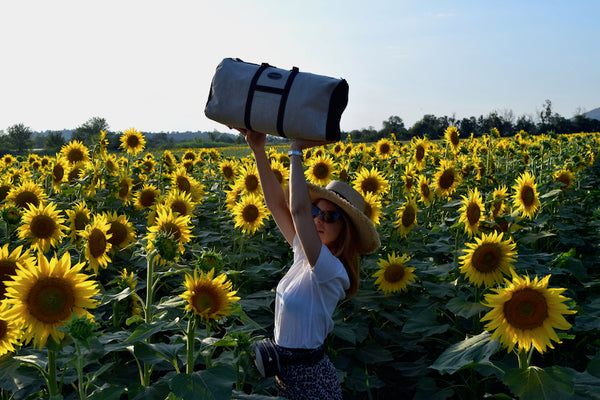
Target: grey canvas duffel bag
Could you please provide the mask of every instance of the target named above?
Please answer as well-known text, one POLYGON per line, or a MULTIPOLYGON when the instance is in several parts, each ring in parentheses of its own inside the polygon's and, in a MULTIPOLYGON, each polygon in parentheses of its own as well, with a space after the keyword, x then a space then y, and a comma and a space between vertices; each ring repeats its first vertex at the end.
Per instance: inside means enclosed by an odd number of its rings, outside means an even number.
POLYGON ((302 138, 326 141, 336 141, 340 139, 340 119, 348 101, 348 83, 344 80, 299 71, 295 66, 292 70, 280 69, 265 63, 260 65, 244 62, 238 59, 226 58, 217 66, 212 82, 204 114, 209 118, 233 128, 243 128, 278 136, 292 138, 302 138))

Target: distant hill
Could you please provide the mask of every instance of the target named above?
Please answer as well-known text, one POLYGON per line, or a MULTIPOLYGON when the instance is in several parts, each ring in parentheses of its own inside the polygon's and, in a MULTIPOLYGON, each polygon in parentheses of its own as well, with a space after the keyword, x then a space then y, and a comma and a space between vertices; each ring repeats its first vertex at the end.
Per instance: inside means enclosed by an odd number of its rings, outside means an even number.
POLYGON ((584 115, 586 118, 600 120, 600 107, 599 107, 585 113, 584 115))

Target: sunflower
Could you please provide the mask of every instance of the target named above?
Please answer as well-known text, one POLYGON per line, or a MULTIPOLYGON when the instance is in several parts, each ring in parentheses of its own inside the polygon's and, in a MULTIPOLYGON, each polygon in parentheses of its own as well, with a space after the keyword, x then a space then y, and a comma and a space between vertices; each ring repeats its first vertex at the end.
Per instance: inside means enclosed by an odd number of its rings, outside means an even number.
POLYGON ((365 203, 365 208, 364 212, 367 217, 372 221, 375 226, 379 225, 382 212, 382 203, 380 199, 372 193, 368 192, 364 197, 365 203))
POLYGON ((193 201, 190 194, 174 188, 169 190, 161 204, 173 210, 174 214, 178 215, 182 215, 193 216, 194 211, 196 207, 197 203, 193 201))
POLYGON ((144 158, 146 159, 140 160, 137 164, 137 165, 140 169, 142 174, 148 175, 154 172, 156 163, 155 163, 154 159, 150 159, 144 158))
POLYGON ((516 245, 511 239, 503 240, 503 233, 493 232, 489 234, 483 233, 481 237, 475 238, 475 243, 466 243, 467 249, 463 249, 464 255, 459 257, 460 263, 460 271, 465 274, 470 282, 476 285, 489 287, 503 282, 504 276, 512 273, 516 245))
POLYGON ((167 168, 168 169, 172 169, 175 165, 177 162, 177 160, 170 150, 165 150, 162 155, 161 159, 167 168))
POLYGON ((50 175, 52 178, 52 184, 55 189, 59 189, 62 183, 66 182, 66 177, 68 173, 68 165, 67 161, 60 157, 58 157, 51 163, 50 170, 50 175))
POLYGON ((241 167, 239 174, 236 180, 235 186, 240 187, 244 193, 253 194, 260 194, 262 189, 261 190, 260 182, 257 169, 255 164, 248 164, 241 167))
POLYGON ((461 208, 458 210, 461 214, 458 222, 464 222, 465 226, 465 231, 470 238, 475 234, 479 232, 479 225, 484 219, 485 209, 483 203, 482 197, 477 188, 468 190, 468 196, 461 196, 463 200, 461 208))
POLYGON ((123 249, 135 241, 136 237, 135 229, 130 221, 128 216, 124 214, 120 215, 115 212, 103 213, 108 223, 109 223, 110 227, 107 233, 108 241, 111 245, 110 251, 113 252, 123 249))
POLYGON ((331 153, 336 157, 343 155, 345 146, 343 142, 339 141, 332 146, 331 153))
POLYGON ((105 215, 95 215, 92 223, 86 225, 85 229, 81 232, 81 236, 85 239, 84 248, 85 246, 85 255, 90 268, 93 269, 97 276, 99 267, 106 268, 108 264, 111 260, 108 254, 112 246, 109 240, 112 237, 109 231, 111 227, 105 215))
POLYGON ((98 141, 98 151, 100 156, 102 157, 106 156, 107 152, 107 148, 109 144, 109 140, 106 138, 107 132, 101 129, 100 133, 100 137, 98 141))
POLYGON ((200 183, 193 177, 189 175, 184 167, 180 166, 172 173, 171 178, 171 182, 174 188, 176 188, 191 195, 193 201, 198 202, 201 200, 204 195, 204 186, 200 183))
POLYGON ((426 164, 426 159, 427 151, 429 146, 429 142, 425 139, 417 138, 412 141, 413 152, 413 160, 415 164, 419 170, 424 168, 426 164))
POLYGON ((5 177, 0 177, 0 203, 6 199, 8 195, 13 186, 9 178, 5 177))
POLYGON ((120 146, 125 152, 134 156, 144 150, 146 143, 145 139, 142 133, 138 131, 134 128, 130 128, 125 130, 120 138, 121 145, 120 146))
POLYGON ((453 165, 449 160, 442 159, 439 166, 437 171, 434 177, 436 187, 435 192, 439 197, 449 196, 453 193, 457 186, 460 178, 458 172, 453 165))
POLYGON ((131 196, 133 181, 131 177, 127 175, 121 175, 118 180, 117 186, 118 190, 116 194, 117 198, 123 201, 124 205, 128 205, 131 200, 131 196))
POLYGON ((370 170, 365 167, 361 167, 363 168, 359 171, 353 184, 354 188, 364 196, 369 192, 381 198, 389 189, 390 185, 381 172, 372 167, 370 170))
POLYGON ((493 309, 482 317, 482 321, 488 321, 484 328, 489 331, 494 330, 490 340, 498 338, 503 346, 507 347, 508 352, 512 351, 516 346, 518 350, 528 351, 533 347, 540 353, 545 352, 547 347, 553 349, 552 341, 561 343, 554 329, 568 330, 572 325, 565 319, 564 315, 577 313, 564 304, 569 299, 560 294, 567 290, 563 288, 547 288, 551 274, 539 280, 537 276, 532 280, 527 276, 521 277, 513 273, 512 281, 506 280, 506 288, 492 289, 496 294, 486 294, 482 304, 493 309))
POLYGON ((84 144, 77 140, 73 140, 67 144, 63 145, 60 151, 60 156, 67 161, 69 165, 73 165, 81 162, 85 162, 89 161, 89 150, 84 144))
POLYGON ((99 289, 95 281, 88 280, 89 276, 81 272, 85 263, 78 263, 72 266, 70 254, 66 252, 59 258, 55 256, 48 260, 43 254, 38 254, 37 261, 32 269, 19 268, 13 281, 7 282, 7 297, 6 302, 12 306, 9 312, 9 318, 22 321, 25 330, 24 337, 25 344, 33 339, 34 345, 41 349, 46 343, 50 335, 57 343, 64 337, 64 333, 57 328, 65 326, 64 322, 70 320, 73 314, 79 317, 85 316, 90 319, 94 317, 85 309, 97 307, 98 301, 92 298, 99 293, 99 289))
POLYGON ((401 237, 405 237, 417 224, 417 207, 416 202, 413 196, 410 195, 406 197, 406 202, 397 210, 396 214, 397 218, 395 222, 395 226, 399 229, 401 237))
POLYGON ((82 180, 85 176, 87 167, 87 162, 77 162, 70 165, 68 171, 66 179, 69 185, 79 185, 83 182, 77 182, 82 180))
POLYGON ((553 177, 555 182, 558 182, 564 190, 568 190, 573 186, 575 177, 572 171, 565 169, 556 172, 553 177))
POLYGON ((9 314, 10 307, 8 303, 4 302, 0 302, 0 360, 3 355, 14 352, 16 350, 15 346, 19 346, 23 335, 22 322, 19 320, 10 319, 9 314))
POLYGON ((426 206, 430 206, 434 196, 434 192, 431 188, 427 179, 424 175, 420 175, 417 184, 420 197, 420 201, 424 203, 426 206))
POLYGON ((44 253, 48 251, 51 247, 57 247, 64 235, 66 228, 63 224, 65 220, 60 214, 60 210, 57 210, 54 203, 49 203, 46 205, 41 205, 37 207, 31 206, 23 213, 21 225, 18 229, 18 235, 20 239, 28 241, 33 248, 37 248, 44 253))
POLYGON ((409 193, 413 191, 417 175, 417 172, 414 165, 410 163, 405 166, 404 173, 402 177, 402 179, 404 183, 404 187, 403 189, 405 193, 409 193))
POLYGON ((220 162, 219 166, 219 170, 224 179, 228 182, 232 183, 235 179, 237 171, 237 163, 233 160, 225 159, 220 162))
POLYGON ((235 228, 241 227, 243 233, 251 234, 257 231, 263 224, 268 215, 268 213, 263 201, 260 197, 250 194, 242 196, 242 197, 233 208, 233 212, 235 224, 235 228))
POLYGON ((492 198, 492 202, 490 212, 492 218, 495 219, 500 217, 505 212, 506 206, 504 201, 508 196, 508 188, 504 185, 494 189, 492 198))
POLYGON ((42 205, 46 202, 48 196, 38 184, 31 180, 25 180, 20 184, 10 189, 6 197, 7 201, 21 209, 27 209, 31 205, 35 207, 42 205))
POLYGON ((8 243, 3 246, 0 249, 0 303, 5 297, 6 287, 5 282, 11 279, 15 275, 18 268, 30 269, 34 261, 33 257, 27 252, 23 252, 23 246, 19 246, 10 252, 8 243))
MULTIPOLYGON (((193 236, 191 234, 190 215, 176 215, 173 210, 163 205, 158 205, 156 212, 157 214, 154 225, 147 227, 148 231, 146 238, 148 243, 147 248, 148 254, 157 248, 154 242, 161 236, 165 236, 171 239, 174 244, 174 251, 179 255, 185 252, 184 244, 189 242, 193 236)), ((165 259, 160 259, 161 265, 165 263, 165 259)), ((173 260, 177 259, 176 255, 173 260)))
POLYGON ((207 321, 212 320, 218 320, 223 317, 231 314, 233 306, 240 298, 234 295, 238 292, 232 289, 232 284, 224 273, 214 277, 214 268, 206 273, 200 271, 196 268, 193 275, 186 273, 185 280, 186 291, 179 296, 187 301, 185 309, 192 312, 203 320, 207 321))
POLYGON ((80 231, 84 230, 86 226, 90 220, 91 211, 89 210, 85 201, 81 200, 74 205, 73 209, 65 211, 67 215, 67 221, 69 229, 69 237, 72 243, 78 243, 80 236, 80 231))
POLYGON ((526 172, 517 177, 516 184, 512 187, 515 192, 513 199, 513 203, 516 211, 521 211, 523 217, 533 218, 537 210, 541 205, 537 191, 537 187, 535 183, 535 177, 528 172, 526 172))
MULTIPOLYGON (((141 315, 143 310, 139 296, 135 294, 137 286, 137 279, 134 273, 128 271, 125 267, 115 280, 120 290, 130 289, 131 293, 124 299, 118 302, 115 306, 115 314, 123 313, 125 319, 138 315, 141 315)), ((117 314, 115 318, 121 319, 117 314)))
POLYGON ((453 152, 457 153, 460 144, 459 137, 460 133, 457 128, 453 126, 449 126, 449 127, 445 129, 444 134, 445 139, 450 146, 453 152))
POLYGON ((378 158, 383 159, 387 159, 391 157, 394 151, 394 145, 389 139, 385 138, 380 138, 376 144, 376 151, 378 158))
POLYGON ((155 185, 151 184, 144 183, 141 190, 135 192, 134 197, 133 203, 135 208, 139 210, 143 210, 148 209, 155 205, 158 201, 160 197, 161 192, 155 185))
POLYGON ((117 175, 119 170, 119 165, 115 154, 108 154, 103 160, 103 166, 110 175, 117 175))
POLYGON ((284 189, 286 187, 289 175, 289 169, 282 163, 277 160, 272 160, 270 164, 271 169, 277 180, 284 189))
POLYGON ((416 278, 416 275, 414 274, 415 268, 404 265, 411 259, 408 255, 404 254, 400 257, 396 256, 395 251, 388 255, 387 261, 385 258, 379 259, 377 265, 381 268, 376 272, 372 276, 377 278, 374 284, 386 294, 407 290, 407 286, 413 282, 416 278))
POLYGON ((12 167, 17 161, 17 160, 13 155, 9 154, 6 154, 2 156, 1 161, 2 165, 5 169, 6 168, 12 167))
POLYGON ((309 181, 314 184, 321 186, 325 186, 333 179, 334 175, 334 164, 333 159, 327 155, 320 155, 314 157, 307 163, 307 167, 306 174, 309 181))

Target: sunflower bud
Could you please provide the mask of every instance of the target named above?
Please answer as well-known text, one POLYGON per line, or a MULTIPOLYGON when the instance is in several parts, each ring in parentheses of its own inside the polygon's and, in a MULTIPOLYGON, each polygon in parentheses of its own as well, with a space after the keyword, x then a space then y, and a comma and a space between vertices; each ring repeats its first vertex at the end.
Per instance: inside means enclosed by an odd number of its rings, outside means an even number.
POLYGON ((10 225, 17 225, 21 218, 21 214, 18 208, 13 206, 5 207, 2 211, 2 219, 8 223, 10 225))
POLYGON ((153 242, 154 248, 157 250, 160 257, 166 261, 175 261, 178 256, 178 244, 174 237, 174 235, 160 230, 157 234, 153 242))
POLYGON ((87 346, 88 340, 94 336, 94 332, 97 327, 96 323, 90 319, 86 318, 86 316, 78 317, 75 315, 73 315, 72 319, 66 323, 66 332, 74 339, 79 341, 87 346))

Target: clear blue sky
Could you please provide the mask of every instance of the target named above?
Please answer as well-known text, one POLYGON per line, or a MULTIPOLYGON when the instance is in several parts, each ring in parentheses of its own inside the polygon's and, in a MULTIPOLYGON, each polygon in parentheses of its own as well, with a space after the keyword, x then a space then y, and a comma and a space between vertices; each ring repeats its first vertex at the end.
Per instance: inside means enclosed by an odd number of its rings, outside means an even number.
POLYGON ((426 114, 467 117, 511 110, 515 116, 537 114, 546 99, 551 99, 554 111, 569 118, 578 110, 588 111, 600 106, 600 2, 595 0, 497 1, 288 1, 284 0, 188 1, 112 1, 1 1, 0 5, 0 130, 20 122, 34 130, 75 128, 94 116, 105 118, 111 130, 119 131, 132 127, 146 132, 228 129, 206 118, 203 111, 214 69, 224 57, 237 57, 250 62, 266 62, 281 68, 299 67, 301 71, 346 78, 350 88, 349 104, 342 117, 342 129, 380 128, 391 115, 401 116, 408 128, 426 114))

